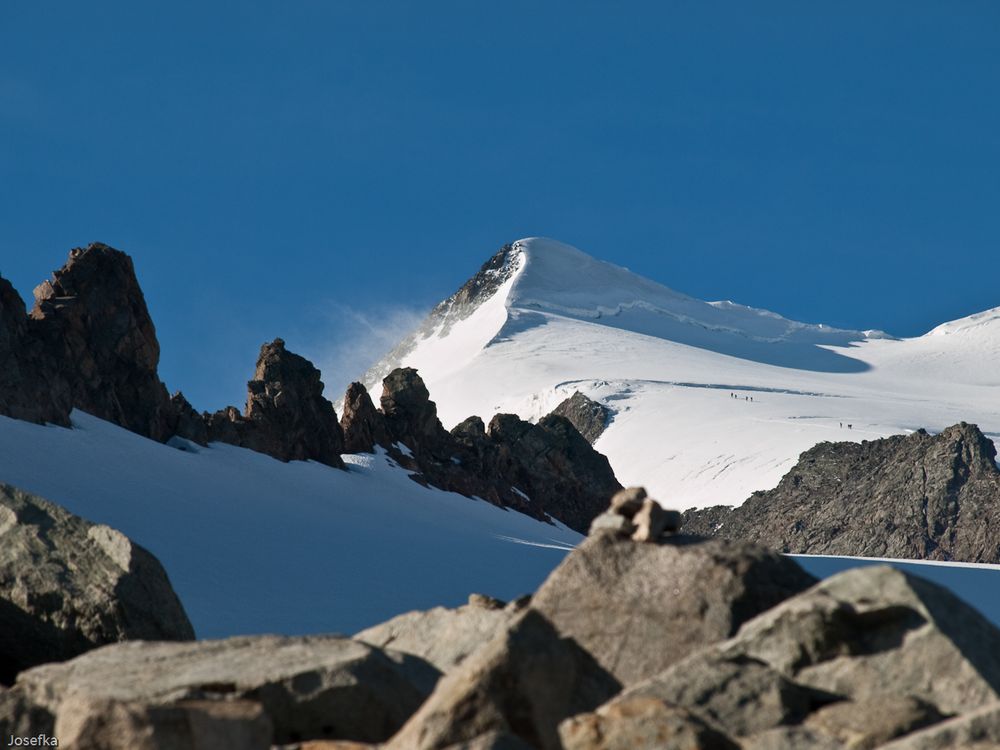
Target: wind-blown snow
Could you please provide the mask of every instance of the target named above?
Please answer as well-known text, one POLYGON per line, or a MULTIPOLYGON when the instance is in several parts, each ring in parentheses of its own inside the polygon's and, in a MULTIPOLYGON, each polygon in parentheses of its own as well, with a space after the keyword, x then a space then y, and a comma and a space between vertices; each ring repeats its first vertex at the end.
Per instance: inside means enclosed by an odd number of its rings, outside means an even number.
POLYGON ((164 565, 200 637, 218 637, 243 633, 354 632, 407 610, 465 603, 470 593, 480 592, 507 599, 532 592, 581 536, 563 527, 543 524, 527 516, 455 494, 421 487, 385 455, 345 455, 350 471, 339 471, 314 462, 283 463, 246 449, 220 444, 190 452, 154 442, 80 412, 73 412, 74 429, 45 427, 0 417, 0 480, 51 500, 88 519, 115 527, 154 553, 164 565))
POLYGON ((516 275, 468 318, 466 330, 422 338, 401 363, 419 368, 448 428, 474 413, 488 419, 497 412, 512 412, 536 420, 577 389, 612 408, 616 416, 595 446, 607 456, 623 484, 642 484, 669 506, 684 507, 742 503, 754 490, 773 488, 802 452, 820 441, 869 439, 926 428, 934 432, 958 421, 975 422, 991 437, 1000 433, 1000 308, 945 324, 924 336, 899 341, 879 331, 849 331, 791 321, 773 313, 728 302, 702 302, 552 240, 533 238, 514 243, 521 254, 516 275))

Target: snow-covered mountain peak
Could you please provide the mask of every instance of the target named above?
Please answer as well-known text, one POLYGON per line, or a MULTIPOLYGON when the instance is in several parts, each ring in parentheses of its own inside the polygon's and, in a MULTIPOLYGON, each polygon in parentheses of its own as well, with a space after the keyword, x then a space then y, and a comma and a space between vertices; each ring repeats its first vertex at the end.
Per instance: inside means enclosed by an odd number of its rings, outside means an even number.
POLYGON ((500 411, 535 420, 578 391, 605 406, 614 416, 594 447, 606 455, 621 482, 645 485, 653 495, 678 508, 742 502, 755 490, 773 487, 801 452, 824 440, 862 440, 926 427, 933 431, 961 421, 976 422, 991 437, 1000 434, 1000 335, 993 335, 1000 308, 949 323, 922 337, 900 340, 878 331, 846 330, 794 321, 773 312, 729 301, 705 302, 554 240, 532 236, 503 246, 462 288, 435 308, 422 326, 368 373, 366 384, 378 394, 381 378, 395 366, 416 366, 433 394, 442 420, 449 428, 474 413, 487 420, 500 411))

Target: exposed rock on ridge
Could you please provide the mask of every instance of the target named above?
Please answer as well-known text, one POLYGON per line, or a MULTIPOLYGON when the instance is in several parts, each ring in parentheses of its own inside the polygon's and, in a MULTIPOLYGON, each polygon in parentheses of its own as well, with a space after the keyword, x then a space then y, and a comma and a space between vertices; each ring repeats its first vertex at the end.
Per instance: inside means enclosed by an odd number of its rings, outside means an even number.
POLYGON ((396 368, 384 380, 380 411, 375 410, 360 384, 352 384, 344 403, 352 405, 342 422, 352 445, 382 444, 400 464, 418 473, 413 477, 422 483, 484 499, 499 506, 512 508, 539 519, 555 518, 583 533, 592 521, 606 506, 609 498, 621 488, 606 458, 592 448, 567 418, 550 414, 534 425, 510 414, 495 415, 487 429, 479 417, 470 417, 449 432, 442 427, 435 405, 415 368, 396 368), (385 442, 378 441, 380 432, 385 442))
POLYGON ((1000 563, 1000 535, 995 522, 1000 513, 1000 471, 995 464, 996 448, 975 425, 959 423, 933 436, 924 431, 859 443, 821 443, 806 452, 773 490, 756 493, 739 508, 718 507, 686 512, 685 527, 697 533, 758 542, 785 552, 1000 563))
MULTIPOLYGON (((276 339, 261 348, 253 380, 248 382, 248 396, 245 412, 241 415, 233 406, 205 417, 208 439, 240 445, 285 461, 298 460, 314 460, 341 469, 344 465, 340 456, 344 451, 343 433, 332 404, 322 396, 324 386, 320 379, 320 373, 307 359, 286 350, 283 339, 276 339)), ((194 439, 194 435, 182 435, 194 439)))
POLYGON ((4 414, 33 421, 69 425, 69 412, 75 407, 153 439, 164 440, 171 436, 171 407, 167 392, 157 375, 160 346, 129 256, 100 243, 72 250, 68 262, 34 290, 35 304, 26 320, 20 299, 6 282, 0 283, 0 314, 5 332, 0 334, 0 346, 9 349, 0 364, 0 380, 17 385, 11 392, 16 396, 0 396, 0 409, 4 414))
POLYGON ((576 391, 572 396, 564 400, 552 410, 551 414, 566 417, 592 446, 605 430, 612 415, 611 410, 580 392, 576 391))

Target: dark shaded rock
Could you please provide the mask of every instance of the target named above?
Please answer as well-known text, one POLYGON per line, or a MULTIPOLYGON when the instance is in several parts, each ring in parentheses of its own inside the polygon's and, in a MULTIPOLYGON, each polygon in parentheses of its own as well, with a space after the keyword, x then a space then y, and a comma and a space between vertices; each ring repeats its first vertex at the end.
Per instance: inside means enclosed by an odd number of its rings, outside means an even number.
POLYGON ((544 417, 535 426, 512 415, 500 414, 491 419, 488 435, 511 456, 505 467, 505 479, 521 490, 546 513, 584 534, 594 519, 606 508, 611 497, 622 488, 615 476, 606 457, 594 450, 567 418, 551 415, 544 417))
POLYGON ((340 636, 295 637, 258 636, 189 643, 129 642, 97 649, 64 664, 49 664, 22 673, 14 690, 29 704, 55 715, 55 727, 87 719, 88 715, 113 716, 115 710, 127 714, 139 706, 146 716, 156 707, 182 711, 187 701, 250 701, 259 703, 273 728, 272 743, 286 743, 310 739, 335 738, 369 742, 383 742, 400 727, 430 693, 440 673, 417 657, 385 652, 340 636), (82 698, 98 709, 88 710, 73 703, 82 698))
POLYGON ((732 636, 743 623, 816 582, 794 562, 757 545, 682 535, 666 537, 655 543, 637 543, 613 533, 600 533, 587 539, 564 559, 535 595, 531 605, 550 620, 564 637, 572 638, 595 657, 599 663, 627 687, 660 673, 695 649, 732 636))
POLYGON ((343 434, 332 404, 322 396, 324 386, 320 379, 320 372, 307 359, 286 350, 284 340, 276 339, 261 348, 253 380, 248 382, 248 398, 245 416, 255 427, 248 434, 248 447, 283 460, 315 460, 331 466, 342 467, 343 434))
POLYGON ((606 705, 591 713, 582 714, 566 720, 558 728, 564 750, 739 750, 739 745, 685 709, 649 697, 633 697, 606 705))
POLYGON ((532 747, 550 749, 560 748, 556 727, 563 719, 596 708, 620 690, 620 684, 599 666, 592 657, 571 639, 561 638, 550 623, 537 612, 529 610, 493 640, 472 654, 459 666, 443 678, 426 702, 389 744, 388 748, 404 750, 437 750, 472 740, 492 731, 515 735, 532 747))
POLYGON ((171 404, 173 413, 171 430, 172 434, 204 446, 209 441, 209 430, 206 418, 195 410, 180 391, 171 396, 171 404))
POLYGON ((27 313, 22 299, 8 281, 0 277, 0 415, 40 423, 51 423, 68 426, 72 405, 63 393, 62 400, 57 400, 45 372, 38 347, 30 344, 27 328, 27 313))
POLYGON ((115 529, 90 523, 49 502, 0 483, 0 681, 9 685, 18 672, 39 664, 68 659, 101 645, 131 639, 166 640, 193 640, 194 631, 158 560, 115 529))
POLYGON ((612 411, 602 404, 594 401, 578 391, 570 397, 564 400, 552 410, 551 414, 567 418, 590 444, 594 444, 607 427, 612 415, 612 411))
POLYGON ((384 380, 380 403, 388 431, 393 441, 403 443, 410 451, 427 459, 450 459, 452 444, 449 433, 444 429, 437 415, 436 405, 430 398, 427 388, 414 368, 396 368, 384 380))
POLYGON ((975 425, 960 423, 932 436, 921 430, 909 435, 855 443, 821 443, 805 453, 774 490, 756 493, 741 506, 729 511, 719 508, 686 513, 685 530, 757 542, 785 552, 1000 563, 1000 531, 994 521, 1000 514, 1000 471, 995 464, 996 448, 975 425))
POLYGON ((803 726, 783 726, 762 732, 742 740, 740 744, 741 750, 848 750, 842 743, 830 737, 803 726))
POLYGON ((376 409, 367 391, 361 383, 355 382, 350 384, 344 397, 343 412, 340 423, 344 436, 344 453, 372 453, 377 445, 387 448, 392 444, 382 413, 376 409))
POLYGON ((336 468, 344 468, 341 454, 344 450, 343 433, 332 404, 322 396, 324 386, 320 378, 320 373, 307 359, 286 350, 284 340, 277 339, 261 347, 253 380, 248 382, 247 406, 243 415, 233 406, 204 417, 209 439, 252 449, 283 461, 314 460, 336 468))
POLYGON ((68 262, 35 290, 35 302, 28 319, 27 332, 37 362, 48 383, 55 403, 79 409, 153 439, 163 441, 170 437, 171 409, 168 394, 157 373, 160 350, 155 331, 129 255, 99 243, 72 250, 68 262))

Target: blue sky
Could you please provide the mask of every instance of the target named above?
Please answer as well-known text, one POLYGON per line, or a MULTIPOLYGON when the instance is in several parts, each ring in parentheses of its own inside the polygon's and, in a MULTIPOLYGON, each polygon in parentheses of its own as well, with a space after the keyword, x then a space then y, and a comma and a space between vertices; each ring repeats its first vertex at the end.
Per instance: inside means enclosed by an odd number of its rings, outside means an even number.
POLYGON ((329 383, 340 383, 425 309, 460 285, 501 243, 530 234, 552 236, 698 297, 733 299, 807 321, 915 335, 944 320, 1000 305, 1000 5, 990 2, 620 2, 253 2, 93 3, 4 0, 0 10, 0 270, 26 296, 75 246, 101 240, 132 253, 161 337, 163 378, 203 409, 241 402, 260 342, 278 336, 324 364, 329 383))

